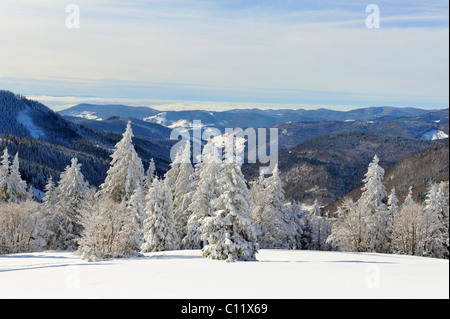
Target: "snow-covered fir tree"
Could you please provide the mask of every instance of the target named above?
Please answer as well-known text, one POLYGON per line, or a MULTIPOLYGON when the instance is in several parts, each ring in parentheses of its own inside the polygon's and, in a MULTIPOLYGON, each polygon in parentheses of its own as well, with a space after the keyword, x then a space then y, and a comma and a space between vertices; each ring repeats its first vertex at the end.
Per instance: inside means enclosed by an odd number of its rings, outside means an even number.
POLYGON ((155 163, 153 158, 151 158, 149 165, 149 166, 146 172, 144 181, 144 185, 147 190, 150 188, 154 178, 155 178, 156 174, 156 168, 155 163))
POLYGON ((143 226, 143 243, 140 250, 144 253, 148 252, 172 250, 178 249, 179 247, 180 240, 175 230, 175 223, 173 209, 172 194, 170 188, 164 181, 157 178, 155 178, 149 191, 146 196, 146 205, 145 209, 146 215, 143 226))
POLYGON ((412 189, 413 189, 410 185, 409 190, 409 191, 401 207, 406 206, 414 202, 413 198, 412 189))
POLYGON ((56 240, 59 244, 61 249, 76 249, 77 245, 75 239, 80 236, 82 228, 79 222, 80 211, 89 189, 89 184, 85 179, 81 171, 81 165, 75 157, 71 161, 71 165, 68 165, 61 174, 58 185, 55 190, 57 198, 56 203, 56 211, 59 219, 59 229, 56 240))
POLYGON ((317 199, 315 199, 311 212, 312 217, 313 216, 320 217, 321 215, 321 211, 320 206, 317 199))
POLYGON ((19 163, 18 152, 15 156, 11 165, 9 157, 10 158, 7 147, 6 149, 5 147, 0 164, 0 202, 10 202, 19 203, 27 200, 32 198, 32 194, 27 190, 27 186, 26 182, 22 178, 19 169, 19 163))
POLYGON ((375 155, 372 162, 370 163, 364 179, 363 193, 356 203, 349 199, 345 200, 343 204, 338 210, 338 220, 334 225, 332 232, 328 240, 333 246, 338 247, 343 250, 354 251, 365 251, 388 252, 391 248, 391 242, 389 232, 391 228, 390 223, 392 222, 389 217, 388 207, 383 201, 387 194, 385 187, 382 182, 384 174, 384 169, 379 164, 378 156, 375 155))
POLYGON ((387 194, 384 184, 382 182, 385 170, 379 165, 379 158, 375 155, 372 162, 369 165, 368 170, 363 181, 364 185, 362 194, 357 204, 363 212, 365 221, 369 227, 368 239, 370 240, 370 244, 369 250, 384 253, 390 252, 390 232, 392 220, 389 215, 388 206, 382 201, 386 198, 387 194))
POLYGON ((295 219, 295 223, 299 225, 299 236, 296 241, 296 247, 293 249, 300 249, 307 250, 312 239, 313 229, 313 225, 311 221, 311 216, 307 210, 303 209, 301 203, 294 200, 292 202, 287 204, 287 207, 290 212, 291 216, 295 219))
POLYGON ((375 155, 372 162, 370 163, 364 179, 363 193, 356 203, 348 198, 338 210, 338 220, 334 226, 328 242, 344 250, 355 251, 372 251, 385 253, 390 252, 391 246, 391 239, 390 233, 392 220, 389 215, 388 207, 383 201, 387 194, 385 187, 382 182, 384 175, 384 169, 380 166, 378 157, 375 155))
POLYGON ((331 246, 327 241, 328 238, 331 233, 331 227, 328 221, 328 217, 322 216, 320 206, 317 199, 316 199, 311 210, 310 222, 312 226, 311 229, 312 229, 310 242, 308 244, 307 249, 314 250, 330 250, 331 246))
POLYGON ((397 213, 398 213, 399 209, 400 209, 398 205, 399 201, 396 195, 396 191, 393 187, 388 197, 387 203, 389 211, 391 218, 394 218, 397 213))
POLYGON ((437 197, 440 204, 441 212, 439 215, 439 217, 442 227, 441 231, 444 235, 444 244, 446 248, 444 255, 444 257, 448 259, 450 254, 449 231, 449 203, 448 199, 449 193, 448 189, 449 181, 444 182, 444 181, 439 184, 437 197))
POLYGON ((141 160, 136 152, 132 142, 133 134, 130 121, 129 120, 125 131, 121 140, 116 144, 114 152, 111 156, 112 160, 105 179, 104 183, 100 186, 102 195, 109 195, 115 202, 128 201, 136 188, 143 185, 144 179, 144 168, 141 160))
POLYGON ((203 149, 201 161, 197 163, 195 170, 195 174, 198 178, 197 184, 191 198, 191 202, 188 208, 189 216, 187 224, 187 233, 182 242, 182 247, 189 249, 201 249, 205 245, 205 241, 201 239, 202 234, 201 231, 204 218, 213 216, 214 210, 212 204, 220 195, 217 183, 221 168, 221 159, 216 145, 214 141, 210 140, 203 149))
POLYGON ((367 212, 364 210, 350 198, 346 198, 338 209, 337 213, 338 218, 333 227, 332 232, 326 241, 335 249, 345 251, 363 252, 372 251, 370 239, 370 225, 367 224, 367 212))
POLYGON ((11 190, 12 186, 10 180, 10 165, 8 149, 6 148, 5 148, 2 155, 0 165, 0 202, 9 202, 12 197, 11 190))
POLYGON ((144 221, 147 217, 145 212, 146 202, 145 198, 147 190, 143 186, 139 186, 135 191, 128 202, 126 204, 128 212, 132 217, 134 226, 136 227, 136 240, 138 243, 138 247, 142 246, 143 236, 143 229, 144 221))
POLYGON ((299 246, 298 240, 301 234, 301 229, 299 223, 287 208, 284 191, 279 174, 277 165, 269 178, 265 178, 261 175, 259 179, 251 185, 253 189, 251 192, 255 205, 252 216, 258 231, 258 242, 260 248, 276 248, 291 249, 299 246))
POLYGON ((47 181, 47 183, 44 188, 44 197, 42 201, 42 205, 45 210, 48 211, 54 212, 57 201, 57 195, 55 191, 56 186, 53 180, 52 176, 50 176, 47 181))
POLYGON ((27 190, 27 186, 26 182, 22 178, 19 169, 19 158, 17 152, 10 168, 10 181, 13 186, 12 191, 12 201, 17 202, 22 202, 32 198, 32 194, 27 190))
POLYGON ((44 189, 45 195, 42 201, 41 207, 43 212, 43 220, 46 226, 46 231, 45 236, 47 243, 47 249, 53 250, 59 247, 58 239, 56 235, 59 232, 61 219, 59 214, 57 214, 57 195, 55 190, 56 186, 54 182, 52 177, 50 175, 44 189))
MULTIPOLYGON (((237 156, 233 156, 234 160, 229 157, 222 165, 218 182, 219 191, 221 195, 212 202, 215 211, 212 217, 206 217, 202 226, 202 240, 206 240, 208 244, 202 248, 203 257, 208 258, 231 261, 238 260, 246 261, 255 260, 255 255, 257 251, 257 243, 256 230, 251 215, 254 204, 251 200, 244 176, 241 171, 242 159, 237 156)), ((235 138, 231 135, 225 138, 232 139, 227 141, 228 145, 233 145, 233 154, 239 154, 243 151, 244 145, 243 139, 235 138)))
POLYGON ((377 155, 375 155, 372 162, 369 165, 367 172, 363 181, 364 185, 363 188, 363 192, 358 202, 358 203, 362 208, 374 213, 381 208, 385 208, 385 203, 384 205, 383 200, 387 195, 385 187, 382 182, 384 175, 385 171, 379 164, 379 159, 377 155))
POLYGON ((171 164, 171 168, 166 172, 164 181, 171 191, 173 196, 173 210, 175 218, 175 229, 179 237, 182 239, 187 235, 187 224, 189 216, 189 212, 188 208, 191 202, 192 195, 194 190, 194 170, 191 163, 190 141, 186 139, 186 143, 178 149, 175 159, 171 164))
POLYGON ((424 221, 426 222, 426 226, 425 230, 427 239, 424 244, 424 250, 425 254, 436 257, 445 257, 448 253, 447 245, 449 228, 448 227, 448 218, 446 210, 447 205, 444 196, 437 183, 431 183, 427 190, 426 197, 423 204, 424 216, 424 221))

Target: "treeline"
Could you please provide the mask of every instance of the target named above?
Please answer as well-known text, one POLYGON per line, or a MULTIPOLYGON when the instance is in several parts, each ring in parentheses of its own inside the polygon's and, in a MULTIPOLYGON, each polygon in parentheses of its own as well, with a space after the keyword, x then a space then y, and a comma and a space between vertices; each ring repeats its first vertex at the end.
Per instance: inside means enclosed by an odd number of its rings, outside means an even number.
POLYGON ((343 203, 338 209, 337 213, 338 219, 333 223, 331 235, 327 238, 327 243, 331 244, 334 249, 339 250, 363 252, 394 253, 443 258, 449 258, 449 217, 448 194, 448 182, 430 183, 426 193, 423 203, 418 203, 413 200, 412 188, 409 189, 409 194, 400 206, 394 188, 388 194, 382 182, 384 175, 384 169, 378 165, 379 157, 375 156, 365 176, 363 191, 361 197, 355 201, 350 198, 345 199, 343 203))
POLYGON ((346 201, 339 209, 338 218, 329 218, 328 214, 322 215, 317 200, 310 211, 305 211, 299 203, 286 201, 278 169, 269 176, 262 176, 248 185, 241 171, 242 161, 237 155, 244 149, 244 140, 231 136, 212 139, 204 146, 201 161, 193 167, 191 163, 190 142, 186 142, 178 151, 175 159, 162 178, 155 174, 155 164, 152 160, 146 170, 133 144, 131 127, 129 123, 121 140, 116 144, 106 176, 98 189, 87 182, 78 158, 74 157, 60 175, 57 184, 50 175, 45 188, 45 196, 41 204, 31 200, 30 190, 17 178, 18 160, 17 154, 11 165, 7 149, 3 154, 0 170, 0 254, 43 249, 60 249, 77 250, 88 260, 136 255, 147 252, 180 249, 201 249, 204 257, 223 260, 255 260, 258 249, 305 249, 362 251, 399 253, 448 258, 448 199, 443 195, 443 185, 431 184, 424 205, 408 201, 399 206, 393 191, 388 197, 382 181, 384 171, 379 165, 376 155, 364 179, 364 191, 358 202, 346 201), (232 161, 223 158, 222 150, 234 156, 232 161), (410 228, 418 231, 410 234, 410 228), (232 145, 232 150, 225 148, 232 145))

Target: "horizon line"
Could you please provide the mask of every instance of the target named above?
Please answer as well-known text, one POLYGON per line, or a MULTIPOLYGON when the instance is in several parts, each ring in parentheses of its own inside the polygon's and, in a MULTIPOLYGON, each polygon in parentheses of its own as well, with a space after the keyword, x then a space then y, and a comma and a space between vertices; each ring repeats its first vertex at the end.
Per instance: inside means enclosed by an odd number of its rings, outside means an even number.
POLYGON ((404 105, 388 104, 384 103, 379 105, 353 105, 350 103, 345 105, 341 104, 331 104, 313 103, 309 104, 295 103, 271 102, 242 102, 194 100, 158 99, 134 98, 107 98, 101 97, 57 96, 26 94, 20 94, 29 99, 38 101, 56 112, 63 111, 80 104, 103 105, 119 105, 131 107, 145 107, 154 109, 158 111, 203 111, 220 112, 234 110, 256 109, 263 110, 314 110, 325 109, 335 111, 349 111, 377 107, 408 108, 420 109, 429 111, 448 110, 449 106, 436 107, 434 106, 427 107, 416 105, 404 105))

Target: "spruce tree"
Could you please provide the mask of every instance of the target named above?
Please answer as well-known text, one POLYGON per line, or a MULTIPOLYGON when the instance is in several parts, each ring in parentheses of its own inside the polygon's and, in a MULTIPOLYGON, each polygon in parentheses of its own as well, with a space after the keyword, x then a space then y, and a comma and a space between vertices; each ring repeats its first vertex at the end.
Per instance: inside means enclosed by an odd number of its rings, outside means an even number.
POLYGON ((379 159, 376 154, 370 164, 363 180, 364 185, 361 197, 357 203, 359 207, 363 212, 365 221, 369 227, 369 231, 368 238, 370 242, 368 250, 383 253, 390 253, 390 236, 389 232, 392 220, 390 219, 387 205, 382 201, 386 198, 387 194, 385 187, 382 182, 385 170, 379 165, 379 159))
POLYGON ((159 251, 174 250, 179 248, 179 238, 175 230, 175 224, 173 210, 172 194, 170 188, 164 181, 155 178, 151 188, 147 194, 145 210, 147 216, 143 224, 143 243, 141 247, 141 253, 159 251))
POLYGON ((363 181, 364 185, 363 190, 361 197, 358 202, 361 207, 373 213, 380 208, 384 208, 385 205, 382 201, 387 195, 385 187, 382 182, 383 177, 385 172, 383 168, 379 164, 379 159, 377 155, 375 155, 372 162, 369 165, 367 172, 363 181))
POLYGON ((59 248, 66 249, 75 249, 77 246, 75 239, 80 236, 82 228, 79 222, 80 211, 89 189, 89 184, 85 179, 81 171, 81 165, 75 157, 71 161, 71 165, 68 165, 61 174, 59 183, 55 190, 57 197, 56 211, 61 221, 60 226, 60 230, 57 235, 60 246, 59 248))
POLYGON ((195 190, 194 185, 195 183, 193 179, 194 175, 194 170, 192 166, 190 158, 191 153, 190 148, 190 142, 187 140, 183 147, 180 147, 173 162, 171 164, 171 168, 165 173, 165 183, 170 189, 173 196, 173 209, 175 221, 175 229, 178 235, 181 239, 185 237, 187 233, 187 225, 189 216, 189 212, 188 208, 191 202, 191 198, 194 190, 195 190))
MULTIPOLYGON (((215 211, 212 217, 206 217, 202 227, 202 240, 206 240, 208 244, 202 248, 203 257, 215 259, 232 261, 239 260, 246 261, 255 260, 255 255, 257 251, 257 244, 256 229, 251 218, 252 211, 254 204, 250 197, 246 182, 241 170, 242 160, 236 156, 234 156, 223 163, 218 182, 219 191, 221 195, 212 202, 215 211)), ((234 136, 228 136, 228 145, 233 145, 233 154, 240 154, 244 147, 244 143, 243 139, 237 139, 233 142, 234 136)))
POLYGON ((261 175, 259 179, 254 183, 252 193, 256 206, 253 212, 253 219, 258 230, 258 242, 261 248, 281 248, 288 249, 300 246, 297 242, 301 232, 300 225, 288 209, 286 204, 284 191, 279 174, 277 165, 269 178, 265 178, 261 175))
POLYGON ((143 237, 144 220, 146 219, 146 211, 145 213, 146 202, 145 198, 146 194, 146 189, 140 185, 135 191, 128 202, 126 204, 128 212, 132 218, 132 222, 135 228, 135 234, 137 244, 138 242, 138 247, 140 247, 142 243, 143 237))
POLYGON ((399 201, 396 195, 396 191, 393 187, 388 197, 387 205, 388 203, 388 205, 391 218, 394 218, 396 214, 397 214, 399 210, 398 203, 399 201))
POLYGON ((60 223, 62 219, 58 213, 57 215, 57 195, 55 189, 55 185, 51 176, 50 175, 44 189, 45 193, 41 207, 43 212, 43 219, 46 226, 47 231, 45 235, 47 243, 47 249, 53 250, 58 248, 59 246, 57 235, 59 232, 60 227, 60 223))
POLYGON ((0 164, 0 202, 9 202, 20 203, 32 198, 32 191, 27 190, 27 186, 26 182, 22 178, 19 169, 19 160, 17 152, 11 164, 10 162, 10 158, 7 147, 6 149, 5 147, 0 164))
POLYGON ((10 180, 10 166, 8 149, 6 147, 3 152, 3 153, 0 164, 0 202, 9 202, 12 197, 11 190, 12 186, 10 180))
POLYGON ((198 182, 192 195, 191 202, 188 208, 189 217, 187 224, 187 233, 182 242, 182 247, 189 249, 201 249, 206 243, 201 239, 202 233, 201 231, 205 218, 213 216, 214 210, 211 203, 220 196, 219 189, 217 183, 221 167, 221 160, 219 156, 218 149, 213 141, 209 141, 204 148, 202 154, 202 160, 196 165, 195 174, 198 178, 198 182))
POLYGON ((125 131, 121 140, 116 144, 114 153, 111 155, 112 160, 104 182, 101 186, 101 194, 110 196, 115 202, 128 201, 136 188, 143 185, 144 179, 144 170, 142 162, 135 150, 132 142, 133 134, 130 121, 129 120, 125 131))
POLYGON ((12 164, 10 167, 9 180, 12 186, 11 191, 11 201, 18 203, 25 201, 32 198, 32 194, 28 193, 26 182, 22 178, 19 169, 19 162, 18 153, 16 153, 12 164))
POLYGON ((424 244, 424 251, 427 255, 435 257, 443 257, 447 255, 448 251, 445 243, 448 241, 448 218, 445 217, 445 208, 446 204, 443 200, 437 183, 431 183, 427 189, 426 197, 423 204, 424 218, 426 225, 425 231, 426 233, 426 240, 424 244))
POLYGON ((144 181, 144 185, 147 190, 150 188, 154 178, 155 178, 156 174, 156 168, 153 157, 151 160, 148 168, 146 172, 144 181))

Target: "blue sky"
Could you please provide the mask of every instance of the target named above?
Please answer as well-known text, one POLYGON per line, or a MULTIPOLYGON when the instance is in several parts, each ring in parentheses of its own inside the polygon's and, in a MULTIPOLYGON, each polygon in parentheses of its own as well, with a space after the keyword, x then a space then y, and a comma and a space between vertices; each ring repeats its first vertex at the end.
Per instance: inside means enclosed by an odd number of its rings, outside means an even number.
POLYGON ((346 109, 376 105, 412 106, 427 108, 443 108, 449 105, 449 40, 448 1, 366 1, 228 0, 133 0, 129 1, 107 0, 73 0, 69 2, 57 0, 1 0, 0 5, 0 88, 33 97, 56 109, 87 101, 99 103, 121 103, 158 106, 162 108, 202 108, 219 109, 239 107, 290 107, 346 109), (372 3, 380 7, 380 29, 367 29, 365 23, 367 5, 372 3), (80 29, 66 28, 66 6, 72 2, 80 7, 80 29))

